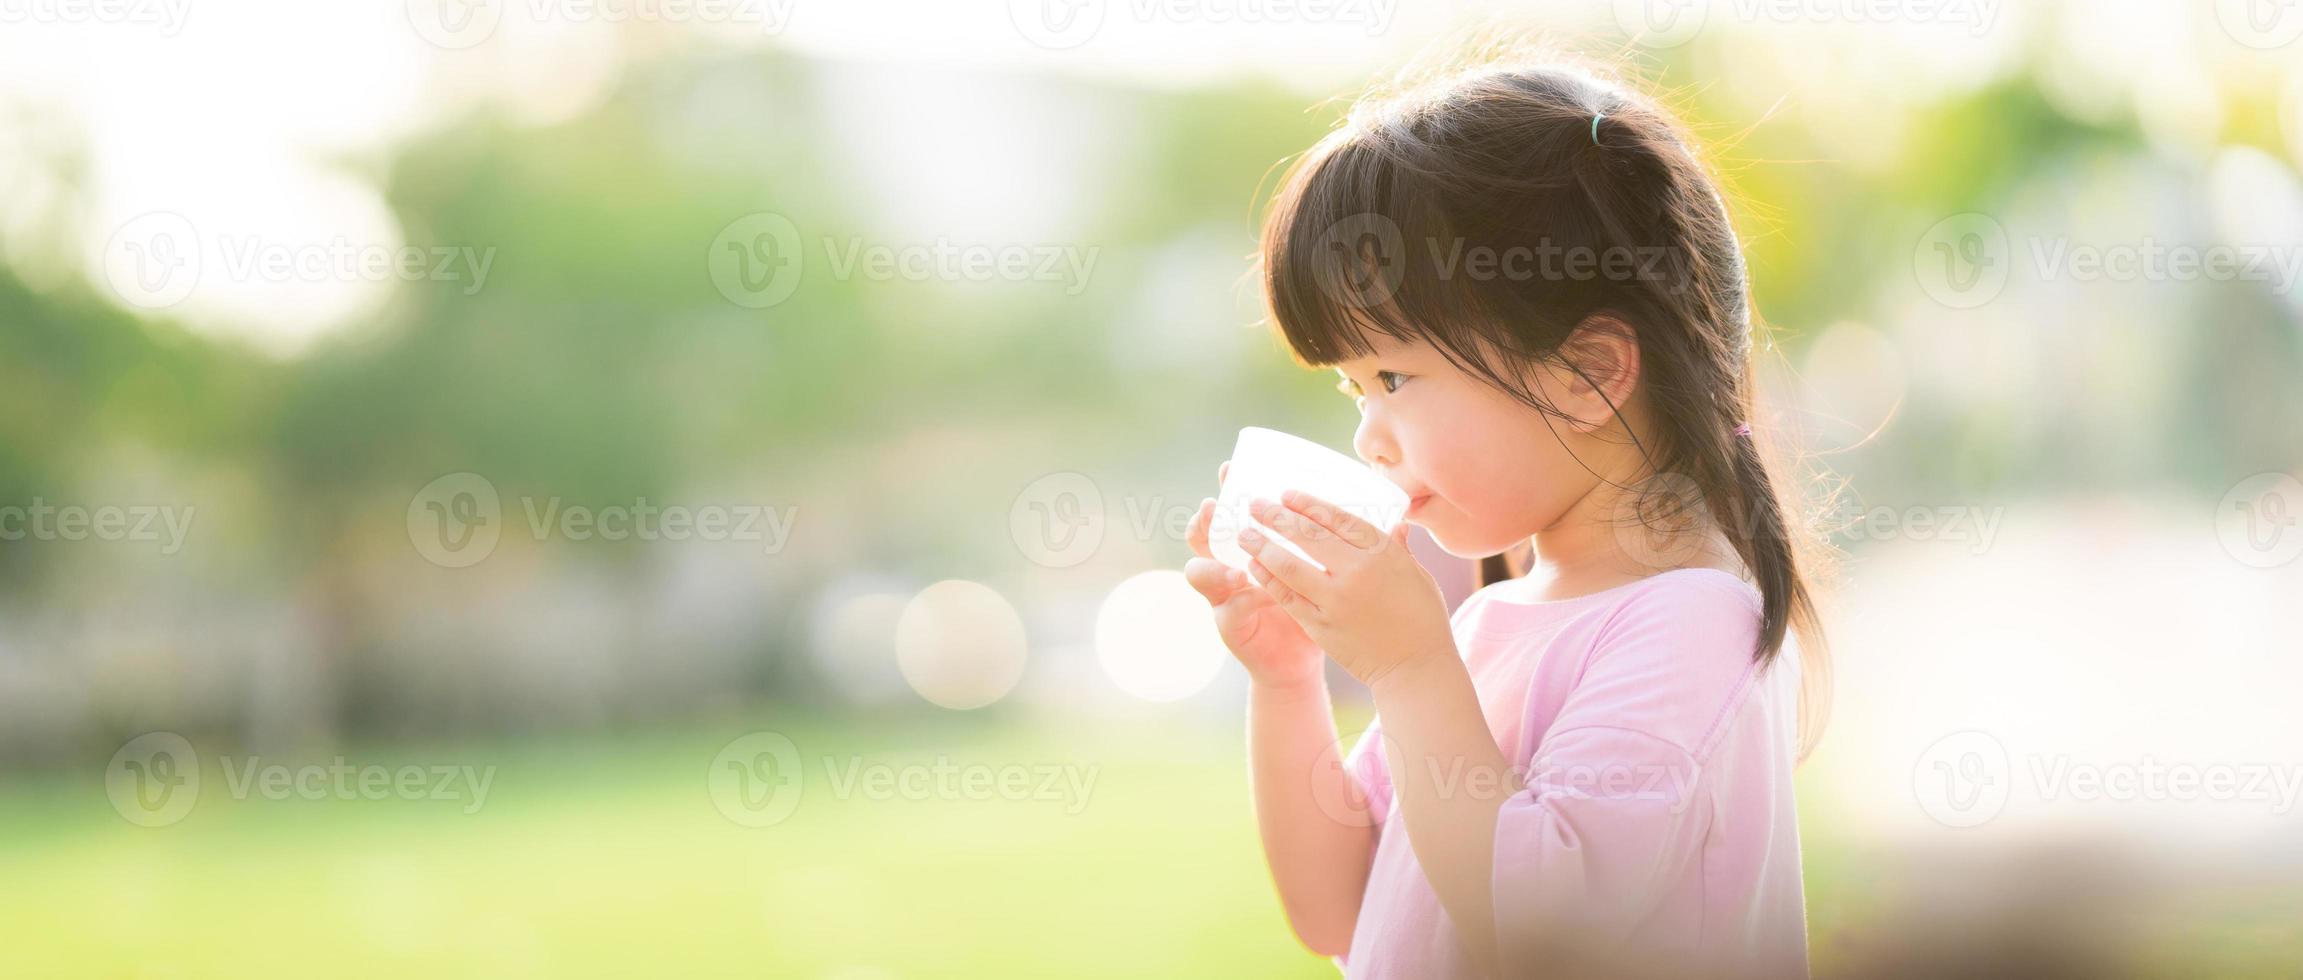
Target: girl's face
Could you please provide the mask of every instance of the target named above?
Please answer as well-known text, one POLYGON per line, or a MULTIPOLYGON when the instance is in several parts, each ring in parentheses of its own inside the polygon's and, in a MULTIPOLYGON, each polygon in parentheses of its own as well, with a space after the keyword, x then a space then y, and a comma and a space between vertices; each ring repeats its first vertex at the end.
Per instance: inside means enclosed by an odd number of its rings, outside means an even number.
MULTIPOLYGON (((1497 554, 1550 528, 1602 482, 1593 471, 1611 472, 1606 445, 1567 421, 1551 417, 1459 369, 1426 341, 1405 342, 1377 335, 1375 354, 1338 364, 1339 389, 1354 397, 1362 416, 1353 449, 1367 463, 1410 495, 1408 521, 1425 529, 1450 554, 1471 559, 1497 554)), ((1572 374, 1564 384, 1556 372, 1538 369, 1533 380, 1546 403, 1581 418, 1572 374)))

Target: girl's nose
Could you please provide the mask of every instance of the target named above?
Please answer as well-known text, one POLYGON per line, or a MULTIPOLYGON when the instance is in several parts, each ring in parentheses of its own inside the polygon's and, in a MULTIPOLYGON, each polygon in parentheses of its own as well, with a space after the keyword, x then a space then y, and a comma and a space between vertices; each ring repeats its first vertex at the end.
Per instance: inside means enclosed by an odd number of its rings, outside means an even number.
POLYGON ((1398 462, 1398 450, 1388 431, 1388 427, 1381 422, 1378 414, 1371 412, 1363 416, 1353 438, 1353 447, 1358 456, 1369 465, 1380 469, 1396 466, 1398 462))

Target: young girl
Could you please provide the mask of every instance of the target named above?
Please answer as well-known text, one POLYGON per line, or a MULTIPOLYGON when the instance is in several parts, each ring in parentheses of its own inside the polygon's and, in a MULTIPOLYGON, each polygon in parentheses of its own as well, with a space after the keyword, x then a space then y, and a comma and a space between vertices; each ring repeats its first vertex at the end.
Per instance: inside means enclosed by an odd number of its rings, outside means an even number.
POLYGON ((1400 529, 1388 535, 1330 503, 1292 493, 1250 511, 1327 567, 1323 572, 1249 530, 1240 539, 1255 562, 1245 575, 1207 557, 1212 498, 1193 520, 1187 578, 1212 604, 1222 636, 1252 677, 1251 756, 1260 833, 1289 920, 1300 940, 1358 977, 1581 975, 1804 975, 1805 917, 1791 772, 1815 733, 1820 650, 1804 537, 1753 430, 1753 336, 1744 263, 1725 208, 1683 128, 1653 101, 1584 69, 1542 63, 1493 63, 1364 102, 1292 169, 1264 228, 1263 273, 1274 320, 1299 362, 1336 368, 1361 413, 1355 451, 1412 498, 1406 517, 1451 554, 1481 558, 1482 586, 1452 615, 1400 529), (1330 658, 1372 690, 1378 718, 1340 767, 1323 667, 1330 658), (1520 545, 1532 543, 1529 569, 1514 578, 1520 545))

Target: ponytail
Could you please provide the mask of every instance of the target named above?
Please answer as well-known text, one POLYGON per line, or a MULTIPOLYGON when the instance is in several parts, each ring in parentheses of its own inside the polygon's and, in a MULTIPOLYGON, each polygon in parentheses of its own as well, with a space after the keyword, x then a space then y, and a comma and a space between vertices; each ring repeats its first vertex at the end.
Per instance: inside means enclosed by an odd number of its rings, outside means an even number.
POLYGON ((1802 677, 1799 698, 1799 757, 1804 760, 1818 743, 1829 715, 1831 676, 1829 652, 1810 581, 1820 543, 1807 539, 1807 524, 1792 519, 1790 508, 1797 504, 1780 492, 1756 432, 1727 436, 1732 469, 1726 492, 1732 498, 1724 508, 1714 505, 1730 540, 1762 598, 1761 630, 1754 656, 1765 669, 1773 669, 1796 634, 1796 661, 1802 677))

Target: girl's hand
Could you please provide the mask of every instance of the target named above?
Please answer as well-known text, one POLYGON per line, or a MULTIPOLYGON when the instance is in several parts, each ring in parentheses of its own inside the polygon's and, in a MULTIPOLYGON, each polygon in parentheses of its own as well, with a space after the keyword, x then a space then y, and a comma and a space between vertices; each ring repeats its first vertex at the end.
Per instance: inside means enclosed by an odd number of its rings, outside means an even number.
POLYGON ((1288 491, 1278 503, 1260 498, 1251 503, 1250 514, 1328 568, 1324 573, 1251 528, 1242 528, 1240 546, 1257 560, 1250 568, 1261 587, 1325 653, 1370 688, 1390 673, 1428 657, 1458 657, 1444 600, 1435 581, 1410 553, 1405 522, 1389 536, 1358 516, 1301 491, 1288 491))
MULTIPOLYGON (((1212 558, 1208 537, 1216 500, 1204 499, 1189 526, 1186 539, 1197 556, 1185 564, 1186 580, 1209 601, 1220 636, 1258 685, 1285 686, 1317 681, 1323 665, 1321 652, 1302 628, 1244 573, 1212 558)), ((1228 472, 1228 461, 1219 467, 1219 486, 1228 472)))

